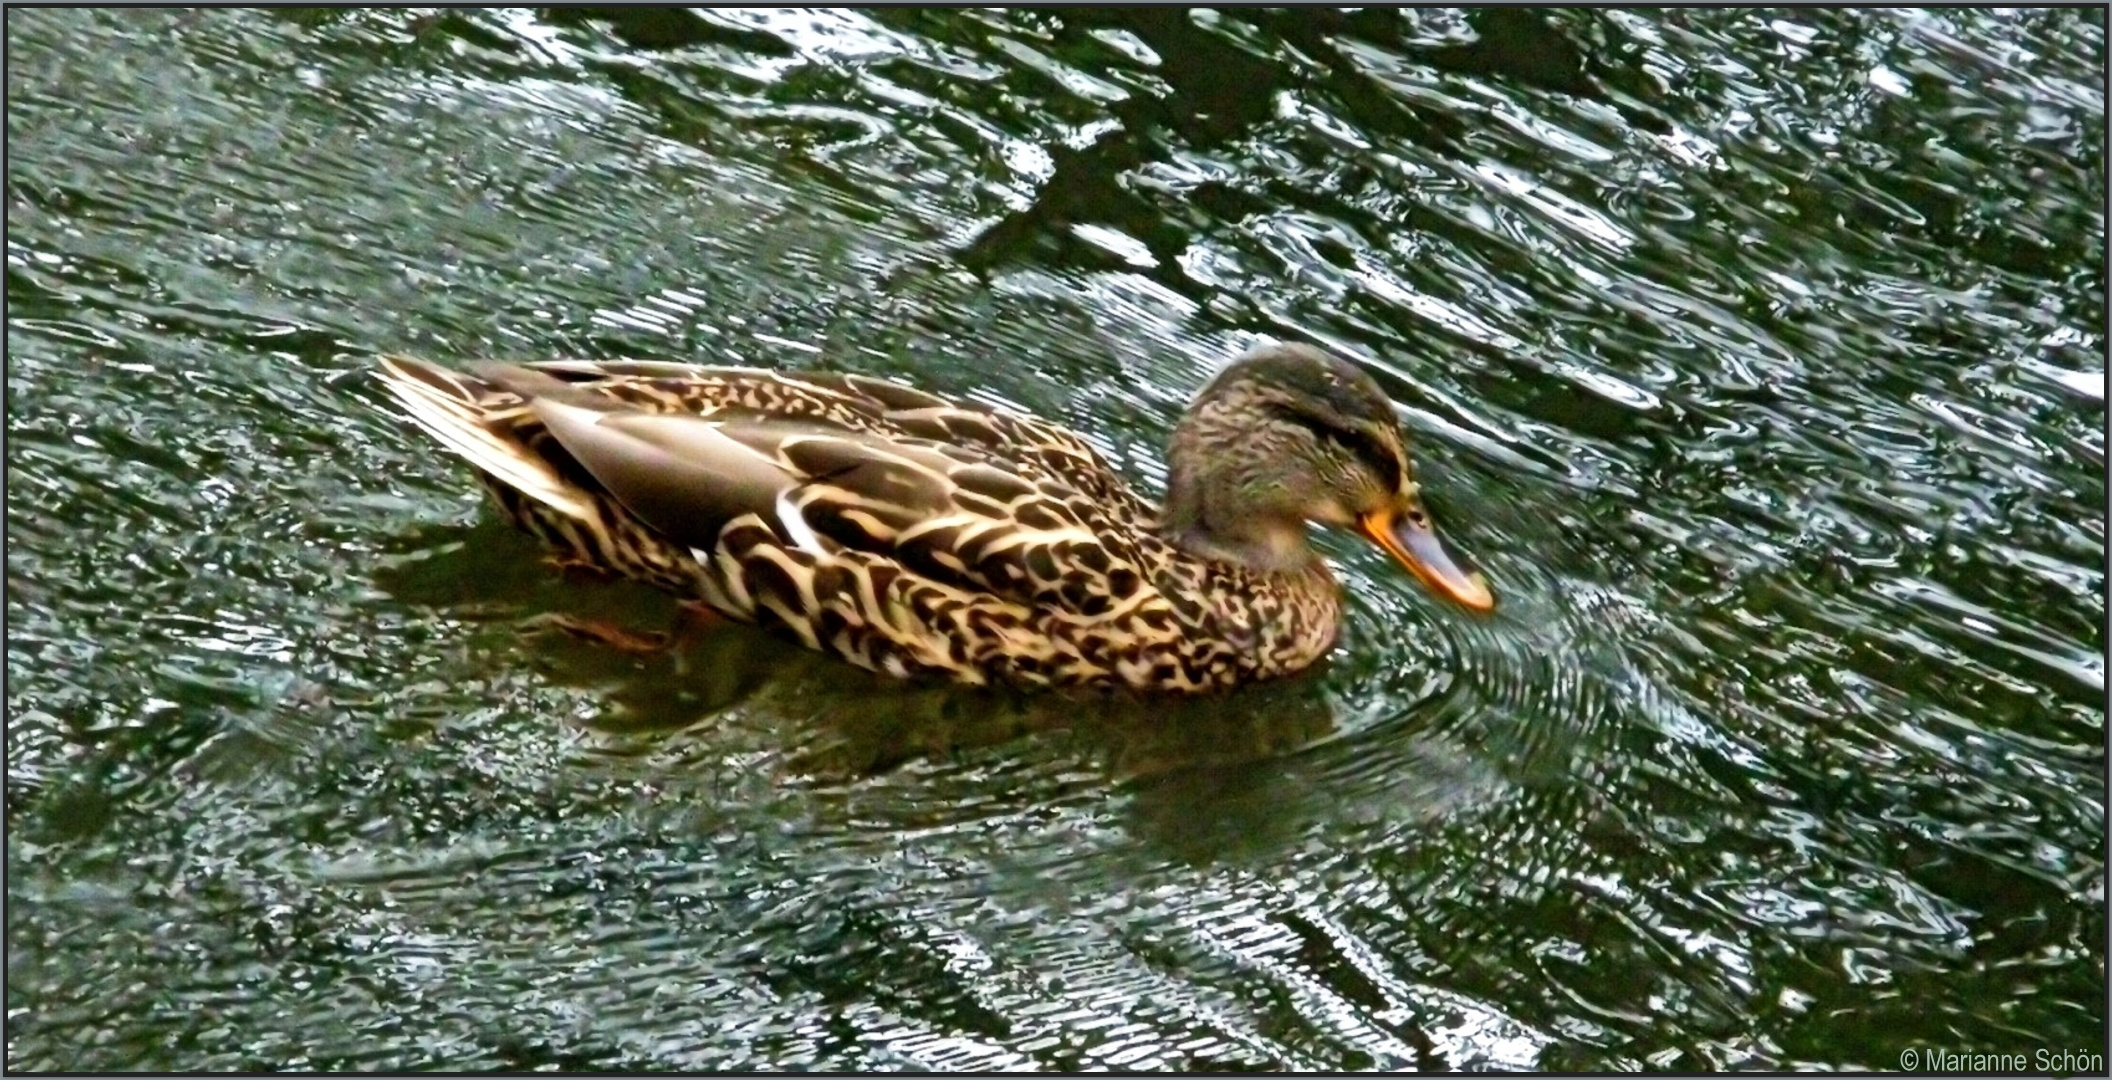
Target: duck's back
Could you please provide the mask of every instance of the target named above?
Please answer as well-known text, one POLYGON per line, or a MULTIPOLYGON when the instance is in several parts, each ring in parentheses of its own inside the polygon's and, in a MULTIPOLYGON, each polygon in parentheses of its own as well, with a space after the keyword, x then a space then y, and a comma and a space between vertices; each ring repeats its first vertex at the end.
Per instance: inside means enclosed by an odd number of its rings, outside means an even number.
POLYGON ((786 419, 808 419, 875 436, 939 446, 976 448, 1057 480, 1107 509, 1147 521, 1154 512, 1079 434, 1042 419, 977 402, 950 399, 898 383, 869 376, 831 372, 793 372, 648 361, 603 362, 557 361, 528 366, 579 385, 591 385, 652 410, 706 415, 729 413, 786 419))

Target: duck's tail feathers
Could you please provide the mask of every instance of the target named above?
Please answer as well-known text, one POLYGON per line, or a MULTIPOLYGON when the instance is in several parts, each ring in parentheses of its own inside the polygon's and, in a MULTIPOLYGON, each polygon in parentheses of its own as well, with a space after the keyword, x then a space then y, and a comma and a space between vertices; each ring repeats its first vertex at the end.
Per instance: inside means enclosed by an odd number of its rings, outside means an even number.
POLYGON ((544 459, 502 425, 493 423, 494 414, 520 407, 517 398, 475 376, 449 370, 403 355, 383 355, 376 376, 404 409, 404 415, 446 447, 497 481, 562 514, 583 521, 594 521, 597 516, 589 496, 564 478, 544 459), (491 401, 494 396, 504 397, 504 403, 491 401))

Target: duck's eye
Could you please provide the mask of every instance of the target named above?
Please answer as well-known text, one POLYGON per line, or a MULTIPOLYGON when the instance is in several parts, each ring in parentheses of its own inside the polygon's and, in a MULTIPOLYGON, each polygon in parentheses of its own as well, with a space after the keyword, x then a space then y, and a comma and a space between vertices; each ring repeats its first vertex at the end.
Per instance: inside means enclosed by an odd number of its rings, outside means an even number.
POLYGON ((1332 429, 1327 432, 1328 437, 1346 450, 1378 478, 1382 486, 1389 490, 1398 488, 1403 478, 1399 459, 1387 445, 1370 432, 1359 429, 1332 429))
POLYGON ((1336 418, 1279 404, 1271 409, 1276 417, 1287 423, 1306 428, 1324 445, 1330 446, 1377 477, 1382 485, 1389 490, 1397 488, 1404 478, 1400 459, 1380 436, 1367 428, 1346 426, 1336 418))

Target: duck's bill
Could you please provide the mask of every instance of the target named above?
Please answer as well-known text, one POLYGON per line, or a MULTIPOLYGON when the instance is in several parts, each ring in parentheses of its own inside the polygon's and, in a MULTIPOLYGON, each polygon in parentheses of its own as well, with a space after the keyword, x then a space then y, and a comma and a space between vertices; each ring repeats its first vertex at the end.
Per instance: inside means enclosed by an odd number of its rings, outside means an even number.
POLYGON ((1494 610, 1495 598, 1482 573, 1465 571, 1451 558, 1431 526, 1427 514, 1398 514, 1382 512, 1365 516, 1360 523, 1361 530, 1435 593, 1476 613, 1484 614, 1494 610))

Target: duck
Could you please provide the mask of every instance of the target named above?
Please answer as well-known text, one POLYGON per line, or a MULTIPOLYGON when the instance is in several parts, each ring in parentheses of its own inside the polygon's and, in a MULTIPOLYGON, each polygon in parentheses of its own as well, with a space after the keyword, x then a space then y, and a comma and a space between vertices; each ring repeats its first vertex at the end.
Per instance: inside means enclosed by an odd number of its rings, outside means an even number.
POLYGON ((1151 504, 1079 434, 1030 415, 857 373, 784 371, 643 360, 476 363, 457 370, 403 355, 382 355, 376 374, 407 420, 473 467, 507 519, 547 544, 556 565, 642 581, 696 606, 889 676, 982 686, 1095 688, 1196 695, 1289 676, 1309 668, 1334 649, 1343 616, 1341 586, 1309 541, 1309 524, 1349 530, 1372 542, 1437 596, 1470 613, 1491 613, 1496 599, 1483 573, 1463 567, 1442 544, 1420 492, 1392 402, 1364 368, 1312 345, 1279 342, 1238 355, 1197 393, 1170 434, 1164 501, 1151 504))

